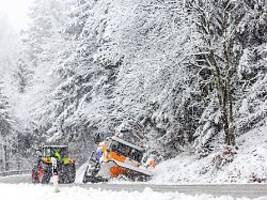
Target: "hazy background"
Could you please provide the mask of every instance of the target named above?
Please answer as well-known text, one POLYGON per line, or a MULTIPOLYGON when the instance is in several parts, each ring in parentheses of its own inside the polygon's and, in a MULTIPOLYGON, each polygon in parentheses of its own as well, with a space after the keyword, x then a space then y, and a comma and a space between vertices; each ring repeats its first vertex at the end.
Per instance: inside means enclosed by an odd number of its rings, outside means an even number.
MULTIPOLYGON (((7 0, 9 1, 4 0, 0 0, 0 10, 1 16, 2 18, 4 14, 4 17, 10 24, 13 28, 17 30, 22 30, 20 29, 25 28, 29 20, 28 15, 28 11, 30 4, 33 1, 31 0, 7 0)), ((4 30, 2 29, 2 27, 0 31, 4 30)))
POLYGON ((0 76, 3 82, 3 78, 8 79, 8 75, 14 68, 16 62, 17 56, 20 46, 19 34, 22 30, 27 28, 27 24, 29 23, 29 18, 28 16, 30 4, 33 0, 0 0, 0 58, 0 76))

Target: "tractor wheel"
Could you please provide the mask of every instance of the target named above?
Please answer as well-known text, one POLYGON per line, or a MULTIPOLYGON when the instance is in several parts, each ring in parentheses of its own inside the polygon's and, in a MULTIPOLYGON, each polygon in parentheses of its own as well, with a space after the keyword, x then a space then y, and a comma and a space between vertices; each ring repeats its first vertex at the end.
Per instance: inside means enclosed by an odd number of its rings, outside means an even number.
POLYGON ((68 184, 73 183, 75 182, 76 174, 76 169, 75 164, 70 164, 62 166, 61 174, 60 174, 59 178, 59 182, 64 184, 68 184))
POLYGON ((32 171, 32 183, 35 184, 40 183, 39 180, 38 176, 38 172, 36 168, 33 168, 32 171))
POLYGON ((47 184, 49 183, 52 176, 52 166, 48 164, 41 162, 38 168, 38 170, 39 182, 43 184, 47 184))
POLYGON ((51 176, 51 172, 50 167, 46 164, 42 162, 38 162, 40 163, 32 169, 32 183, 36 184, 37 183, 48 184, 50 181, 51 176))
POLYGON ((74 183, 76 178, 76 168, 75 164, 71 164, 69 178, 70 183, 74 183))
POLYGON ((45 173, 42 179, 41 183, 44 184, 48 184, 50 182, 51 176, 50 174, 45 172, 45 173))

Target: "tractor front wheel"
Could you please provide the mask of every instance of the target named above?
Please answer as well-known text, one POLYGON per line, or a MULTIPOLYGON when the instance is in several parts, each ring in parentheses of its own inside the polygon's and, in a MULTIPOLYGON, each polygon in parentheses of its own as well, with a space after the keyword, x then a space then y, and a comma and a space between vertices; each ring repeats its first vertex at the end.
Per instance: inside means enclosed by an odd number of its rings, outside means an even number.
POLYGON ((42 162, 38 162, 40 163, 32 169, 32 183, 37 183, 48 184, 50 181, 51 175, 52 177, 51 171, 51 167, 48 165, 42 162))
POLYGON ((35 184, 40 183, 39 180, 37 167, 34 167, 32 170, 32 183, 35 184))

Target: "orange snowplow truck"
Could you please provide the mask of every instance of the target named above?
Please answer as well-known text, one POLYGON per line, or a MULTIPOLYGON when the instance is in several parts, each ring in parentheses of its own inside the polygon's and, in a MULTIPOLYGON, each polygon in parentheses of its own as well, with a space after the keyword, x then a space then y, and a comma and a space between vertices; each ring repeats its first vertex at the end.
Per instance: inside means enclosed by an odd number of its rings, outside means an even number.
POLYGON ((114 136, 107 139, 99 144, 97 150, 91 154, 87 167, 84 174, 83 181, 84 183, 89 182, 95 183, 96 182, 105 182, 113 178, 121 178, 139 181, 144 181, 149 180, 153 173, 149 170, 154 166, 146 167, 142 164, 143 162, 144 149, 143 148, 128 142, 118 137, 114 136))

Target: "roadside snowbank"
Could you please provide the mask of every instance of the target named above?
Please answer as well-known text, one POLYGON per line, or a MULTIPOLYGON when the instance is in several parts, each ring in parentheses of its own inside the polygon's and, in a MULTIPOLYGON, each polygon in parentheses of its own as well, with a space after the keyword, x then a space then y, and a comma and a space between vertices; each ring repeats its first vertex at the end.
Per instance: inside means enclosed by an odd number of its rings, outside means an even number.
POLYGON ((184 153, 173 159, 163 162, 157 166, 153 180, 150 182, 162 184, 185 183, 227 183, 231 182, 242 183, 246 183, 256 181, 266 182, 267 178, 267 127, 261 129, 252 131, 237 138, 237 145, 239 148, 233 157, 233 161, 225 164, 226 165, 218 165, 215 158, 221 153, 219 152, 215 152, 204 158, 199 159, 197 155, 193 155, 188 153, 184 153))
MULTIPOLYGON (((61 187, 59 193, 55 193, 52 186, 37 185, 25 184, 20 184, 16 185, 12 184, 0 184, 0 188, 1 200, 63 200, 126 200, 145 200, 149 199, 158 200, 235 200, 231 197, 214 197, 207 195, 192 196, 186 195, 179 193, 165 193, 153 192, 151 189, 147 188, 142 192, 124 192, 104 191, 93 189, 83 189, 77 186, 73 187, 61 187)), ((237 200, 249 200, 246 198, 241 198, 237 200)))

